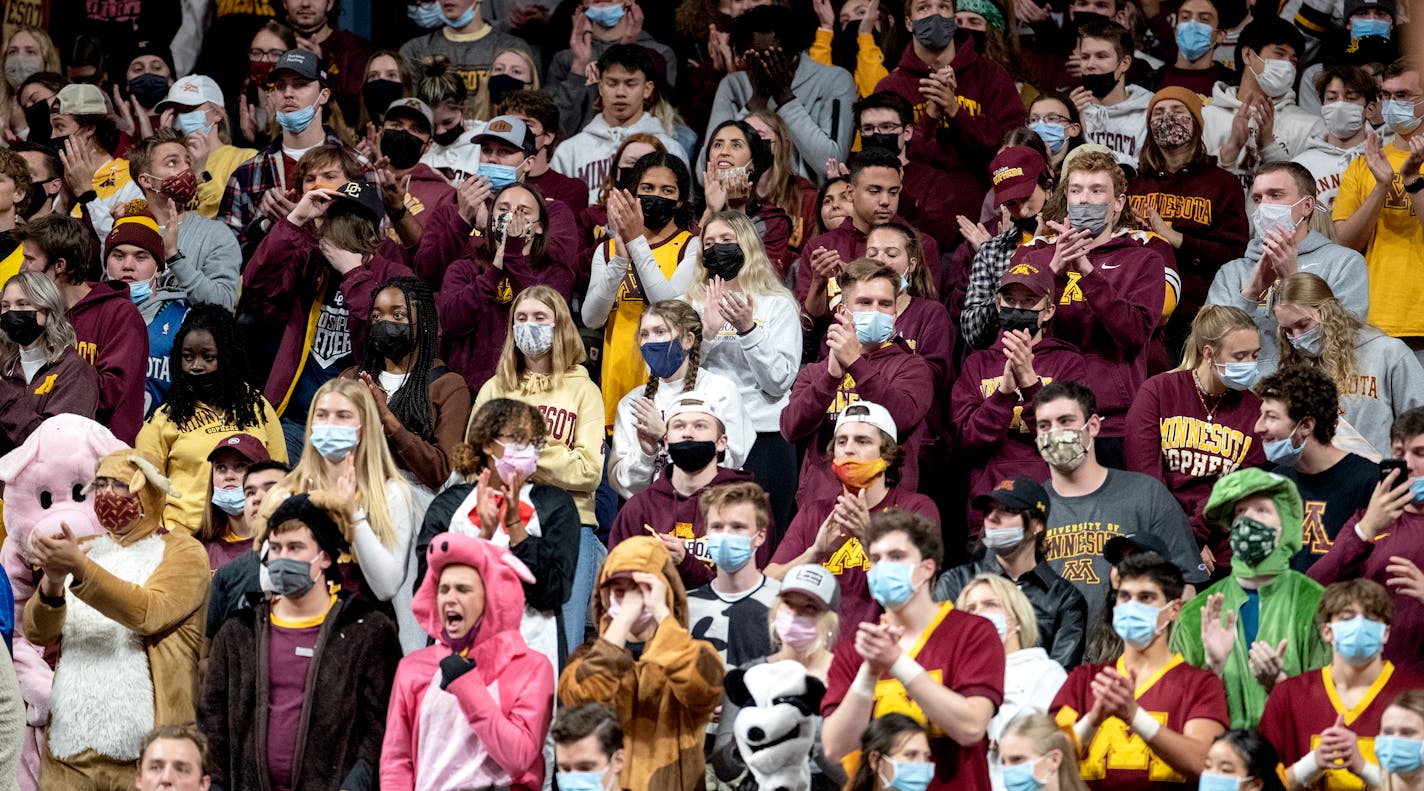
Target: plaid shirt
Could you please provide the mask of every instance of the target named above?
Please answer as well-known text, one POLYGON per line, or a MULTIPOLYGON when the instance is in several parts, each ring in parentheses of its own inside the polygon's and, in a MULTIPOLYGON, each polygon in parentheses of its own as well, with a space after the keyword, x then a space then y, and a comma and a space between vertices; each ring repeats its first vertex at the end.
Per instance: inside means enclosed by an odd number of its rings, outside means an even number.
MULTIPOLYGON (((279 134, 268 146, 236 169, 229 180, 216 218, 228 226, 237 236, 246 260, 265 236, 270 225, 259 210, 263 195, 269 190, 283 186, 282 138, 279 134)), ((361 161, 368 182, 374 186, 376 182, 373 168, 368 161, 347 146, 349 151, 361 161)), ((325 143, 345 146, 345 142, 327 127, 325 143)), ((293 184, 285 187, 300 193, 300 185, 293 184)))
POLYGON ((999 281, 1017 249, 1021 237, 1018 228, 1011 224, 1007 230, 986 240, 980 247, 974 256, 960 319, 960 329, 965 340, 975 349, 987 349, 996 339, 998 328, 998 313, 994 298, 999 281))

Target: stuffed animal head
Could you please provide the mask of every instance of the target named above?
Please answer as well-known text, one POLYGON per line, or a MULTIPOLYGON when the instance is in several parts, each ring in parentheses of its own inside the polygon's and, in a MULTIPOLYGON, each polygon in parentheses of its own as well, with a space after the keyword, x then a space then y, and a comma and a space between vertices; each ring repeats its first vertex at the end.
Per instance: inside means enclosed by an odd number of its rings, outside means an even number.
POLYGON ((726 674, 725 689, 730 701, 740 707, 734 723, 735 736, 740 754, 762 791, 806 791, 810 786, 810 757, 814 736, 813 716, 818 713, 825 688, 820 680, 808 674, 804 666, 792 659, 753 666, 747 670, 735 669, 726 674))
POLYGON ((154 530, 161 526, 168 497, 181 497, 181 493, 174 491, 170 481, 158 470, 159 460, 146 452, 135 450, 124 450, 110 454, 99 460, 94 478, 110 478, 126 483, 131 494, 137 496, 143 508, 142 520, 129 532, 154 530))

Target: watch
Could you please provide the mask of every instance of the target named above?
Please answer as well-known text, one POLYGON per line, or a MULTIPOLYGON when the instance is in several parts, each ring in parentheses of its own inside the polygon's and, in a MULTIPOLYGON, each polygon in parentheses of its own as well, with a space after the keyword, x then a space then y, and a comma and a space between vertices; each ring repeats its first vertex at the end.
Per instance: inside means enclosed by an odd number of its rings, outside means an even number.
POLYGON ((1406 193, 1415 194, 1424 189, 1424 176, 1419 176, 1405 185, 1404 190, 1406 193))

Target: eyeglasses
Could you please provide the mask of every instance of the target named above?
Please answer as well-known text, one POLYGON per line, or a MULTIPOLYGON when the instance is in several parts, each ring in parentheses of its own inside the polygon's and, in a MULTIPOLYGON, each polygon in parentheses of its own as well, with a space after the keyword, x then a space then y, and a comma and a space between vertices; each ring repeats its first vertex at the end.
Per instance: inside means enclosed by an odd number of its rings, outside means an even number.
POLYGON ((1030 115, 1027 122, 1031 124, 1041 122, 1050 124, 1065 125, 1071 123, 1071 119, 1055 113, 1044 115, 1030 115))
POLYGON ((249 58, 252 60, 266 60, 275 61, 279 60, 286 50, 280 49, 269 49, 267 50, 255 48, 249 50, 249 58))
POLYGON ((885 134, 900 134, 904 129, 904 124, 887 122, 877 125, 864 125, 859 128, 862 135, 885 134))

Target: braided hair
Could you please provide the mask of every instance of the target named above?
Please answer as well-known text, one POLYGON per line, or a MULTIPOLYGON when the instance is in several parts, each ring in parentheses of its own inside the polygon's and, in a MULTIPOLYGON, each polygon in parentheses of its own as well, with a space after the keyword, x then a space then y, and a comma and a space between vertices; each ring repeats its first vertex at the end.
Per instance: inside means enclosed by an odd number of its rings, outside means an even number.
MULTIPOLYGON (((406 429, 433 444, 435 423, 429 398, 429 388, 438 352, 439 327, 433 293, 428 284, 418 278, 404 276, 389 279, 373 292, 371 310, 374 315, 376 300, 382 292, 393 289, 403 293, 414 342, 415 358, 408 371, 406 381, 390 398, 388 407, 406 429)), ((385 358, 376 347, 372 333, 367 334, 361 370, 376 380, 385 368, 385 358)))
POLYGON ((189 308, 176 335, 169 356, 169 368, 172 373, 172 384, 160 409, 167 411, 169 419, 183 431, 195 427, 200 417, 198 407, 200 403, 224 414, 225 420, 240 430, 261 426, 264 420, 265 402, 260 391, 250 383, 245 352, 233 314, 225 308, 214 304, 198 303, 189 308), (217 350, 218 366, 216 373, 218 384, 209 400, 200 400, 182 374, 182 353, 187 337, 196 331, 207 331, 212 337, 217 350))
MULTIPOLYGON (((666 323, 674 338, 680 342, 683 334, 692 333, 693 341, 687 353, 687 365, 682 392, 689 392, 695 390, 697 373, 699 367, 703 328, 700 314, 689 304, 677 299, 660 301, 651 305, 644 311, 642 320, 646 321, 649 316, 660 318, 666 323)), ((650 372, 642 397, 652 400, 656 393, 660 382, 660 378, 650 372)))

